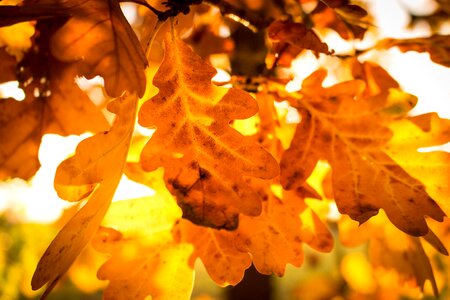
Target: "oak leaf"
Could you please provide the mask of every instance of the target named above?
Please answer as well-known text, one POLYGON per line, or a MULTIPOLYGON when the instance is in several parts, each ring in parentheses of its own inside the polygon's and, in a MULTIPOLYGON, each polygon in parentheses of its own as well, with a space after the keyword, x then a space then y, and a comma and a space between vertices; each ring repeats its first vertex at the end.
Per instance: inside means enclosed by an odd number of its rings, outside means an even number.
MULTIPOLYGON (((304 199, 298 196, 319 197, 315 192, 310 190, 306 184, 302 187, 302 191, 288 192, 282 189, 275 178, 269 183, 265 180, 253 178, 248 182, 250 187, 264 199, 262 213, 258 216, 249 216, 241 215, 239 226, 236 231, 230 232, 201 227, 184 220, 177 224, 174 231, 178 240, 194 244, 194 252, 191 258, 192 265, 197 257, 201 259, 211 278, 221 285, 238 283, 252 260, 257 270, 264 274, 272 274, 283 275, 287 264, 300 266, 303 260, 303 242, 308 244, 319 251, 326 252, 330 251, 333 243, 331 234, 326 227, 313 211, 305 204, 304 199), (276 196, 274 190, 283 193, 276 196)), ((279 121, 275 112, 273 97, 263 91, 255 95, 260 109, 258 113, 258 125, 259 129, 256 134, 249 136, 265 146, 274 157, 279 157, 282 149, 276 134, 279 121)))
POLYGON ((396 121, 390 124, 390 129, 397 133, 389 142, 386 146, 386 152, 410 174, 425 184, 427 192, 432 196, 447 214, 450 213, 450 207, 447 200, 450 196, 450 153, 441 150, 425 151, 410 151, 410 149, 419 149, 437 146, 450 142, 450 120, 441 118, 435 113, 429 113, 396 121))
POLYGON ((176 197, 185 217, 197 224, 218 228, 235 229, 238 224, 238 214, 257 215, 261 212, 261 201, 257 194, 248 185, 243 177, 258 177, 267 179, 276 176, 278 172, 278 165, 274 158, 250 138, 243 136, 229 126, 230 120, 247 118, 258 112, 256 102, 250 95, 236 88, 227 89, 218 87, 212 84, 211 79, 216 72, 213 67, 203 61, 183 42, 173 35, 165 38, 165 57, 153 81, 154 85, 159 88, 159 93, 143 104, 139 113, 139 123, 145 127, 157 126, 156 131, 142 152, 141 161, 145 170, 150 171, 160 166, 165 167, 165 181, 168 188, 176 197))
POLYGON ((147 62, 138 38, 127 21, 120 8, 119 1, 115 0, 95 0, 91 1, 79 0, 58 1, 54 0, 46 0, 36 3, 27 3, 22 6, 0 6, 0 26, 8 25, 29 20, 53 18, 70 18, 52 37, 51 46, 52 53, 58 60, 77 63, 79 75, 83 75, 90 79, 98 75, 102 76, 105 80, 105 87, 108 94, 113 97, 118 97, 126 90, 130 92, 135 92, 141 97, 145 92, 145 77, 144 72, 147 62))
POLYGON ((311 13, 311 17, 316 28, 320 29, 328 27, 334 30, 344 39, 348 40, 353 38, 362 40, 369 24, 363 18, 368 14, 364 9, 357 5, 352 4, 347 0, 320 0, 317 6, 311 13))
POLYGON ((223 286, 230 285, 235 285, 241 281, 244 275, 245 270, 250 267, 252 261, 248 253, 240 251, 235 244, 235 232, 215 229, 196 225, 187 220, 183 219, 175 226, 174 233, 175 239, 180 242, 189 243, 194 246, 194 251, 190 258, 189 263, 193 267, 197 258, 201 259, 210 277, 218 284, 223 286))
MULTIPOLYGON (((385 270, 395 270, 399 275, 398 277, 400 281, 413 280, 423 291, 426 280, 430 280, 435 296, 438 296, 438 291, 432 267, 429 259, 423 248, 420 238, 410 236, 400 231, 389 223, 386 219, 385 214, 380 214, 361 226, 348 218, 344 217, 339 221, 339 236, 344 245, 352 247, 359 245, 364 242, 369 242, 369 257, 374 268, 381 268, 385 270)), ((429 242, 439 251, 443 254, 448 255, 447 251, 439 239, 438 239, 431 230, 423 238, 429 242)))
POLYGON ((293 104, 299 111, 302 118, 290 147, 284 154, 281 163, 281 182, 284 188, 291 189, 298 187, 308 178, 319 158, 327 160, 332 168, 332 176, 333 192, 339 211, 362 223, 378 213, 379 209, 383 208, 391 222, 400 229, 414 236, 425 235, 429 230, 424 218, 428 216, 441 222, 445 214, 432 198, 427 193, 423 184, 409 174, 389 156, 383 148, 392 137, 392 132, 387 126, 392 119, 404 117, 405 111, 388 110, 393 104, 396 108, 399 103, 415 103, 408 94, 397 91, 387 97, 361 97, 365 87, 364 81, 354 80, 341 83, 325 89, 320 85, 326 75, 326 71, 320 70, 314 73, 303 82, 301 93, 293 104))
POLYGON ((329 50, 327 44, 323 43, 317 34, 313 30, 308 28, 305 24, 301 23, 296 23, 288 21, 282 21, 278 20, 271 23, 267 30, 269 38, 275 43, 275 47, 279 49, 283 47, 282 45, 286 45, 287 44, 293 47, 300 49, 308 49, 313 51, 316 53, 332 54, 334 52, 329 50))
POLYGON ((402 39, 386 39, 381 41, 377 44, 377 48, 386 48, 397 47, 403 52, 413 51, 420 52, 428 52, 432 61, 443 66, 450 67, 450 35, 444 35, 436 34, 429 37, 422 38, 402 39))
MULTIPOLYGON (((88 131, 96 132, 108 128, 108 123, 101 112, 75 83, 76 69, 73 64, 68 64, 57 61, 48 51, 48 36, 42 35, 35 40, 36 48, 30 49, 21 62, 13 67, 20 72, 13 77, 20 82, 20 87, 24 89, 26 97, 23 101, 19 102, 13 99, 5 99, 0 101, 0 137, 2 144, 0 151, 0 178, 17 177, 28 179, 35 174, 40 165, 37 156, 40 143, 43 135, 47 133, 54 133, 62 135, 79 134, 88 131)), ((51 31, 55 24, 50 22, 37 22, 37 31, 51 31)))
POLYGON ((59 279, 68 269, 78 255, 95 233, 110 204, 118 184, 121 179, 131 137, 133 132, 136 112, 137 100, 136 95, 127 95, 108 104, 108 109, 119 117, 109 131, 99 133, 83 141, 78 145, 75 155, 62 162, 57 171, 55 182, 56 191, 68 200, 76 201, 88 196, 87 202, 66 224, 51 243, 41 258, 32 279, 32 287, 35 291, 48 282, 47 288, 43 298, 47 296, 59 279))
POLYGON ((236 242, 238 249, 251 254, 254 266, 260 273, 269 275, 273 273, 279 276, 284 274, 285 268, 288 263, 299 268, 303 261, 303 244, 306 240, 313 245, 320 251, 325 252, 331 251, 333 243, 332 237, 330 233, 313 212, 315 224, 313 224, 312 231, 305 228, 300 216, 307 208, 306 204, 299 198, 292 195, 287 195, 282 199, 276 197, 271 193, 268 200, 264 202, 262 215, 255 217, 243 216, 237 233, 236 242))
POLYGON ((98 250, 112 255, 110 259, 102 265, 98 272, 98 278, 110 281, 103 294, 104 299, 145 299, 150 296, 154 299, 188 299, 191 293, 195 271, 188 265, 188 259, 192 251, 192 245, 174 243, 171 232, 172 227, 176 220, 181 217, 181 211, 167 191, 157 191, 156 196, 143 198, 119 201, 112 204, 102 223, 102 227, 97 233, 93 241, 94 247, 98 250))

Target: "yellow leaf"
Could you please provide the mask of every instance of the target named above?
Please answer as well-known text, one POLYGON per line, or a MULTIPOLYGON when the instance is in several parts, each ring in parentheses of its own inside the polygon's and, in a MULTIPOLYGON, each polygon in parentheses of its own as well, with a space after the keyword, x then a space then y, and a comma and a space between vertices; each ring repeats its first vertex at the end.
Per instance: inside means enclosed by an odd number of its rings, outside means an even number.
POLYGON ((154 299, 188 299, 192 289, 194 272, 188 263, 188 259, 192 252, 192 246, 185 244, 178 244, 173 241, 171 232, 173 224, 182 214, 173 199, 158 194, 154 197, 144 198, 114 202, 104 219, 103 225, 113 227, 117 229, 103 228, 98 232, 94 241, 94 245, 99 251, 112 254, 111 258, 99 269, 98 274, 99 279, 110 281, 104 292, 104 299, 145 299, 150 296, 154 299))
POLYGON ((127 95, 111 102, 108 107, 111 112, 117 114, 118 118, 110 130, 98 134, 83 141, 78 145, 75 155, 62 163, 57 172, 56 188, 68 195, 70 200, 76 200, 81 195, 86 195, 86 183, 97 185, 90 195, 86 203, 68 222, 61 230, 44 253, 37 267, 32 280, 32 289, 38 289, 48 282, 47 290, 42 297, 45 298, 60 278, 68 269, 75 259, 90 240, 96 231, 108 208, 122 174, 134 126, 137 102, 137 97, 133 95, 127 95), (94 174, 95 180, 91 178, 94 174))

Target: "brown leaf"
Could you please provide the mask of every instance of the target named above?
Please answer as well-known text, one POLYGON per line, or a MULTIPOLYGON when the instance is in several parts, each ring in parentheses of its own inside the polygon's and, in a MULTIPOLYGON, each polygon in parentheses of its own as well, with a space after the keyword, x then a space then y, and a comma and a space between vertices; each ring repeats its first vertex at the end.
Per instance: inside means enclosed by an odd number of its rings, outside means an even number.
POLYGON ((317 34, 313 30, 309 29, 302 23, 295 23, 287 21, 282 21, 278 20, 271 23, 267 30, 269 38, 276 43, 286 43, 297 48, 302 49, 308 49, 320 53, 324 53, 329 55, 333 53, 333 51, 329 51, 327 44, 323 43, 317 34))
POLYGON ((369 24, 363 18, 368 14, 364 9, 359 6, 351 4, 349 0, 321 0, 311 14, 314 26, 320 29, 328 27, 334 30, 344 39, 348 40, 354 38, 359 39, 363 38, 369 24))
MULTIPOLYGON (((26 96, 25 100, 21 102, 10 99, 0 100, 0 137, 2 144, 0 151, 0 179, 11 177, 17 177, 28 179, 35 174, 40 165, 37 156, 42 136, 47 133, 54 133, 62 135, 79 134, 88 131, 96 132, 108 128, 108 124, 102 113, 91 101, 88 97, 75 83, 76 69, 74 65, 58 62, 48 51, 48 37, 44 35, 36 39, 37 50, 33 49, 28 52, 17 68, 21 70, 19 74, 20 86, 24 89, 26 96)), ((52 24, 38 23, 37 28, 42 30, 51 28, 52 24)))
POLYGON ((413 51, 420 52, 428 52, 432 61, 443 66, 450 67, 450 35, 444 35, 436 34, 429 37, 423 38, 401 39, 384 39, 378 43, 377 48, 386 48, 397 47, 403 52, 413 51))
POLYGON ((0 60, 2 63, 2 71, 0 74, 0 83, 17 80, 16 79, 16 69, 17 61, 14 56, 10 55, 6 50, 6 47, 1 47, 0 50, 0 60))
POLYGON ((145 87, 145 77, 144 72, 147 62, 139 41, 123 14, 117 0, 95 0, 91 1, 79 0, 58 1, 54 0, 46 0, 41 2, 19 6, 0 6, 0 26, 8 25, 23 21, 56 17, 63 18, 68 17, 69 19, 60 30, 55 33, 52 39, 51 46, 52 53, 57 59, 67 62, 77 62, 78 72, 90 79, 98 75, 102 76, 105 80, 105 87, 108 94, 113 97, 119 97, 124 91, 135 92, 140 96, 144 95, 145 87))
MULTIPOLYGON (((424 235, 429 231, 424 216, 428 216, 441 222, 445 214, 427 193, 423 184, 409 174, 391 158, 383 148, 391 138, 393 132, 384 124, 404 115, 404 111, 385 109, 392 107, 392 103, 409 103, 411 97, 398 91, 384 98, 377 97, 362 97, 365 86, 362 81, 354 80, 342 83, 324 89, 320 85, 326 75, 326 71, 317 71, 305 80, 299 99, 294 101, 303 118, 298 126, 296 134, 289 149, 284 153, 281 163, 281 184, 288 189, 294 189, 302 184, 311 174, 314 163, 319 159, 326 159, 332 167, 333 192, 339 210, 361 223, 376 215, 381 207, 385 210, 389 219, 400 229, 414 236, 424 235)), ((408 152, 415 152, 415 148, 410 148, 408 152)))
POLYGON ((80 195, 87 196, 88 192, 92 191, 86 203, 61 230, 49 246, 41 258, 32 279, 32 287, 35 291, 48 282, 47 290, 42 297, 46 297, 60 278, 68 269, 78 255, 95 233, 109 206, 122 174, 134 126, 137 102, 137 97, 132 94, 125 97, 116 99, 107 106, 109 110, 118 115, 118 119, 109 131, 102 132, 81 142, 78 146, 75 155, 62 163, 57 171, 55 186, 58 192, 64 191, 64 195, 70 195, 69 200, 78 200, 80 195), (90 189, 86 190, 86 184, 91 184, 90 189), (91 186, 97 184, 96 189, 91 186))
POLYGON ((193 53, 187 45, 174 36, 165 39, 165 58, 154 79, 154 85, 159 88, 159 94, 144 103, 139 113, 139 123, 145 127, 156 126, 156 131, 142 152, 142 166, 149 171, 161 166, 165 166, 165 181, 169 189, 176 197, 185 217, 197 224, 218 228, 236 229, 239 214, 259 215, 261 207, 261 201, 257 194, 249 188, 242 176, 248 176, 268 179, 278 175, 278 165, 274 158, 249 137, 244 137, 229 126, 230 120, 248 118, 257 112, 257 104, 250 95, 236 88, 228 89, 217 87, 210 82, 216 70, 193 53))

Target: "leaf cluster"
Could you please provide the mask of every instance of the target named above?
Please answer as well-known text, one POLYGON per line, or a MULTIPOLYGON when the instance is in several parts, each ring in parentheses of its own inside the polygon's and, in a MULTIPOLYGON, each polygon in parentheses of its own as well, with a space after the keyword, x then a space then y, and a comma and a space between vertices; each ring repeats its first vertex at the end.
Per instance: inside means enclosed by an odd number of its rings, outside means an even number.
MULTIPOLYGON (((442 227, 431 230, 430 221, 445 222, 450 192, 450 154, 442 151, 418 152, 420 148, 437 146, 450 142, 450 121, 432 113, 411 117, 410 112, 418 102, 417 97, 405 92, 391 75, 379 65, 364 58, 364 53, 397 47, 402 51, 428 52, 432 61, 450 67, 450 37, 436 32, 430 36, 410 39, 377 39, 372 48, 360 49, 356 45, 351 53, 337 53, 323 39, 330 31, 353 43, 376 29, 365 7, 347 0, 251 1, 133 1, 139 21, 129 23, 118 0, 26 0, 18 4, 7 1, 0 6, 0 65, 0 82, 17 81, 25 94, 25 100, 0 99, 0 179, 19 178, 30 179, 39 167, 38 150, 43 134, 70 135, 88 131, 94 134, 79 144, 74 155, 59 164, 53 184, 61 199, 83 204, 62 228, 41 257, 31 283, 34 290, 46 285, 44 300, 89 242, 97 251, 111 255, 97 272, 98 279, 110 281, 104 293, 106 299, 189 299, 192 288, 194 263, 199 257, 212 279, 220 285, 236 285, 252 263, 260 273, 283 276, 287 264, 302 266, 304 243, 321 252, 331 252, 334 241, 329 226, 338 226, 341 240, 350 246, 369 241, 373 267, 397 270, 401 280, 410 280, 422 288, 429 279, 436 296, 439 290, 422 239, 447 256, 445 244, 438 237, 442 227), (330 86, 323 84, 333 70, 320 68, 310 74, 295 92, 286 88, 286 69, 294 65, 292 61, 311 50, 317 58, 327 56, 337 61, 350 75, 330 86), (154 190, 156 195, 111 203, 123 175, 154 190), (93 78, 97 76, 104 78, 103 97, 95 101, 75 82, 78 77, 93 78), (33 34, 4 42, 3 38, 18 28, 28 28, 33 34), (226 69, 232 76, 225 82, 214 82, 217 68, 226 69), (336 205, 342 217, 338 222, 330 217, 330 208, 336 205), (155 130, 151 137, 142 136, 136 126, 155 130), (113 115, 113 121, 107 121, 103 108, 113 115), (297 115, 294 123, 286 116, 288 111, 297 115), (17 40, 28 40, 30 45, 24 49, 17 40), (404 242, 399 247, 389 242, 393 239, 404 242), (362 224, 358 229, 351 219, 362 224)), ((448 2, 439 0, 437 14, 448 13, 448 2)))

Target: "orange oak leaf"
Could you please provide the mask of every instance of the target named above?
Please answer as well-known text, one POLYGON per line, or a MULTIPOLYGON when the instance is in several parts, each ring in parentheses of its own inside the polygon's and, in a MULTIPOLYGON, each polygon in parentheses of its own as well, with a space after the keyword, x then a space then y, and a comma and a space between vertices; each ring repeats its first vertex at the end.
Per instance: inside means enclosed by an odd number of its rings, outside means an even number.
POLYGON ((288 263, 299 267, 303 260, 303 243, 307 243, 314 248, 322 252, 328 252, 332 250, 333 240, 331 234, 322 222, 306 205, 303 200, 292 193, 283 200, 273 195, 267 185, 265 190, 260 192, 267 194, 263 203, 263 211, 259 217, 241 216, 239 226, 236 231, 227 231, 208 228, 196 225, 186 220, 182 220, 175 226, 174 235, 177 241, 190 243, 195 247, 189 263, 193 266, 197 258, 201 259, 210 277, 217 283, 221 285, 234 285, 240 282, 246 269, 250 266, 252 261, 258 271, 264 274, 275 274, 282 276, 288 263))
POLYGON ((441 150, 425 151, 410 151, 410 149, 419 149, 428 147, 439 146, 444 144, 450 142, 450 120, 441 118, 435 113, 430 113, 396 121, 390 124, 390 129, 397 133, 389 142, 386 146, 387 153, 410 174, 425 184, 427 192, 432 196, 448 215, 450 212, 450 207, 447 200, 450 196, 450 153, 441 150))
POLYGON ((58 193, 62 194, 67 200, 75 201, 88 196, 87 202, 68 222, 61 230, 49 246, 41 258, 32 279, 32 287, 35 291, 48 282, 47 290, 42 297, 46 297, 60 278, 68 269, 78 255, 95 233, 109 206, 114 193, 122 175, 129 146, 134 127, 137 102, 137 97, 133 95, 127 95, 108 103, 108 109, 117 115, 117 119, 111 129, 95 135, 83 141, 78 145, 75 155, 62 162, 57 171, 55 182, 55 187, 58 193))
MULTIPOLYGON (((373 96, 381 94, 384 98, 388 92, 389 93, 390 89, 395 88, 399 88, 399 85, 396 80, 389 75, 387 71, 380 66, 374 63, 368 61, 361 63, 356 59, 354 59, 351 66, 353 78, 363 80, 366 84, 365 96, 373 96)), ((414 106, 417 103, 413 103, 414 106)))
POLYGON ((185 219, 181 219, 174 229, 174 235, 176 240, 180 242, 193 244, 194 251, 190 258, 189 263, 193 267, 197 258, 201 259, 211 279, 221 286, 231 285, 235 285, 241 281, 244 275, 245 270, 250 267, 252 261, 248 253, 239 251, 235 244, 235 232, 231 231, 219 230, 196 225, 185 219))
POLYGON ((82 0, 69 0, 65 1, 45 0, 37 3, 27 3, 21 6, 0 6, 0 26, 9 25, 27 20, 44 19, 55 17, 64 18, 68 17, 70 19, 52 36, 51 47, 52 54, 59 60, 67 62, 76 62, 79 74, 85 76, 89 79, 99 75, 105 79, 105 88, 108 94, 113 97, 118 97, 126 90, 130 92, 136 92, 140 97, 145 93, 145 79, 144 70, 147 65, 146 59, 139 41, 122 12, 118 0, 94 0, 90 1, 82 0))
POLYGON ((262 215, 255 217, 242 216, 236 238, 236 244, 239 250, 251 253, 254 266, 261 274, 270 274, 274 273, 279 276, 283 275, 287 264, 289 263, 297 267, 301 265, 303 261, 303 244, 306 240, 323 252, 328 252, 332 250, 333 240, 331 234, 315 215, 313 227, 319 229, 306 230, 299 215, 307 209, 306 204, 299 198, 292 195, 284 195, 284 199, 280 199, 272 194, 264 203, 262 215))
POLYGON ((346 0, 320 0, 315 9, 310 13, 315 27, 319 29, 328 27, 334 30, 344 39, 348 40, 353 38, 362 39, 367 29, 369 24, 362 19, 368 14, 364 9, 357 5, 350 4, 350 1, 346 0))
MULTIPOLYGON (((403 102, 412 103, 411 96, 396 90, 386 98, 375 97, 361 97, 365 87, 364 81, 354 80, 341 83, 325 89, 320 85, 326 75, 326 71, 318 70, 305 80, 298 98, 292 101, 302 118, 290 147, 284 154, 281 163, 281 182, 284 188, 291 189, 298 187, 309 177, 318 159, 326 159, 332 167, 332 178, 333 192, 339 211, 362 223, 378 213, 380 208, 384 209, 388 217, 395 226, 407 233, 416 236, 426 235, 429 230, 424 217, 428 216, 441 222, 445 214, 427 192, 424 185, 409 174, 389 156, 383 148, 392 137, 392 132, 387 126, 393 119, 403 117, 406 112, 388 109, 403 102)), ((417 151, 414 147, 408 151, 417 151)))
MULTIPOLYGON (((26 96, 25 100, 20 102, 10 99, 0 100, 0 139, 2 143, 0 150, 0 179, 11 177, 17 177, 28 179, 35 174, 40 165, 37 156, 42 136, 47 133, 56 133, 61 135, 78 134, 88 131, 96 132, 108 128, 108 124, 100 110, 95 106, 84 92, 75 84, 76 69, 74 65, 58 62, 48 51, 48 36, 42 35, 36 38, 36 48, 31 49, 16 68, 20 71, 17 78, 20 82, 20 87, 24 89, 26 96)), ((51 30, 52 24, 39 22, 36 28, 40 30, 51 30)))
MULTIPOLYGON (((322 53, 330 55, 334 52, 329 50, 327 44, 323 43, 317 34, 313 30, 308 28, 305 24, 301 23, 297 23, 286 21, 282 21, 278 20, 271 23, 267 30, 269 38, 274 42, 284 44, 286 43, 294 47, 301 49, 308 49, 318 53, 322 53)), ((281 48, 278 45, 277 48, 281 48)))
MULTIPOLYGON (((339 236, 344 245, 351 247, 357 246, 365 242, 369 242, 369 256, 373 267, 388 270, 395 270, 399 275, 398 277, 400 281, 409 281, 413 280, 423 290, 426 280, 430 281, 436 298, 438 295, 438 291, 432 267, 429 259, 423 248, 420 238, 410 236, 400 231, 389 223, 386 219, 385 214, 381 213, 363 225, 359 225, 347 217, 343 217, 339 222, 339 236)), ((423 238, 429 242, 440 252, 445 255, 448 255, 447 251, 444 246, 431 230, 423 238)))
POLYGON ((256 177, 268 179, 278 175, 278 164, 273 157, 249 137, 245 137, 229 126, 230 121, 234 119, 245 119, 256 113, 258 108, 254 99, 244 91, 235 88, 229 89, 218 87, 211 83, 211 79, 216 72, 213 67, 203 61, 182 41, 173 35, 165 38, 165 57, 153 81, 154 85, 159 88, 159 93, 143 104, 139 113, 139 124, 148 127, 157 126, 156 131, 142 152, 141 161, 145 170, 150 171, 160 166, 165 167, 165 181, 168 188, 176 197, 185 217, 197 224, 218 228, 235 229, 238 224, 238 214, 257 215, 261 212, 261 199, 248 185, 243 177, 256 177))
POLYGON ((99 279, 110 281, 103 294, 103 299, 146 299, 149 295, 153 299, 189 299, 192 289, 194 276, 194 271, 188 264, 188 259, 192 251, 192 246, 187 244, 179 244, 174 242, 171 233, 172 227, 176 220, 181 217, 181 211, 167 191, 157 191, 156 196, 115 202, 111 206, 102 223, 102 228, 98 231, 93 240, 94 247, 98 250, 112 255, 110 259, 102 265, 97 274, 99 279))
POLYGON ((397 47, 403 52, 411 51, 422 52, 428 52, 432 61, 443 66, 450 67, 450 35, 444 35, 436 34, 429 37, 422 38, 402 39, 387 39, 383 40, 378 43, 377 48, 386 48, 397 47))

